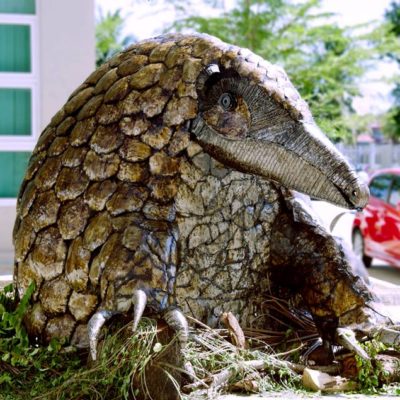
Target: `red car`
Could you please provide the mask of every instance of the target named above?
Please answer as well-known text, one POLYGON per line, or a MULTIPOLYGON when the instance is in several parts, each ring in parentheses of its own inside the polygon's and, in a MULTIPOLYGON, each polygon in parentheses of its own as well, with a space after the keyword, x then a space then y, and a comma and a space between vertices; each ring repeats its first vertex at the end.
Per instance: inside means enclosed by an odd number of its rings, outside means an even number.
POLYGON ((376 171, 371 177, 369 182, 370 194, 370 199, 368 204, 363 211, 357 213, 353 225, 352 235, 353 249, 362 259, 366 267, 370 267, 373 258, 378 258, 386 262, 390 265, 400 268, 400 168, 394 168, 376 171))

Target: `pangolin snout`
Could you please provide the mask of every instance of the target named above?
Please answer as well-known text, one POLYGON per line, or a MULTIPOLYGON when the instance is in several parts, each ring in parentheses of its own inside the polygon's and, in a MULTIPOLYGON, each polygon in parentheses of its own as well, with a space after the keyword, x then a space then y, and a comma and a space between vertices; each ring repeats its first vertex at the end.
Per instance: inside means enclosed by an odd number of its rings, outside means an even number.
POLYGON ((352 207, 358 211, 361 211, 368 203, 370 193, 368 185, 364 183, 359 183, 356 187, 352 189, 349 198, 350 203, 354 206, 352 207))

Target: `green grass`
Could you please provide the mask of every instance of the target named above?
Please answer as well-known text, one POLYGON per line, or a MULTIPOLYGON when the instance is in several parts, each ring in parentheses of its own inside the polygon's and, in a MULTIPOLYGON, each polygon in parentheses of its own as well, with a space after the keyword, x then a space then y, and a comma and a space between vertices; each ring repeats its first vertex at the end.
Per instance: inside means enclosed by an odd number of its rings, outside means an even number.
MULTIPOLYGON (((34 285, 30 286, 20 304, 15 304, 13 297, 13 289, 10 284, 0 292, 0 400, 12 400, 43 399, 47 400, 98 399, 116 400, 129 399, 146 394, 155 381, 148 378, 163 369, 176 387, 180 386, 173 376, 180 368, 170 365, 175 341, 163 346, 166 331, 154 320, 143 318, 136 333, 132 334, 130 326, 114 324, 99 346, 97 363, 88 363, 88 350, 79 350, 54 340, 47 346, 36 347, 30 344, 22 320, 29 307, 29 299, 34 290, 34 285)), ((252 337, 253 349, 239 349, 227 340, 227 331, 211 329, 203 326, 199 329, 192 329, 189 342, 183 353, 185 363, 190 362, 196 377, 194 383, 182 381, 182 392, 177 392, 182 399, 194 399, 203 393, 218 393, 234 391, 249 392, 289 391, 306 393, 301 384, 301 376, 288 367, 287 361, 298 361, 297 351, 289 351, 280 356, 264 342, 252 337), (262 362, 262 368, 254 367, 262 362)), ((400 385, 380 385, 376 365, 358 360, 360 371, 358 381, 362 392, 400 394, 400 385)), ((373 356, 385 349, 371 340, 364 348, 373 356)), ((291 348, 296 348, 296 343, 287 340, 287 333, 283 332, 282 337, 291 348)))
POLYGON ((127 399, 137 394, 141 384, 141 379, 147 364, 160 355, 153 350, 157 332, 155 321, 143 318, 138 333, 132 336, 127 327, 122 327, 111 335, 107 335, 99 352, 99 360, 93 367, 87 364, 87 352, 70 347, 63 347, 62 343, 53 340, 48 346, 37 347, 30 345, 27 334, 23 325, 23 316, 28 308, 29 298, 34 290, 33 284, 18 305, 14 304, 12 296, 13 290, 11 286, 7 286, 0 295, 0 392, 4 399, 22 400, 31 399, 127 399))

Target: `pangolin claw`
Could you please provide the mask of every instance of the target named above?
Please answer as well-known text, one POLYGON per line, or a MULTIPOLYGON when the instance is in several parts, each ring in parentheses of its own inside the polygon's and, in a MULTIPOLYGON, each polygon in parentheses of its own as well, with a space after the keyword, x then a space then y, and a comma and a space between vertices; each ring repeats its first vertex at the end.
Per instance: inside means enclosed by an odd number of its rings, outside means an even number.
POLYGON ((177 308, 173 308, 166 311, 163 316, 165 321, 171 328, 175 330, 177 337, 182 349, 186 346, 188 340, 189 334, 189 329, 187 320, 183 313, 177 308))
POLYGON ((370 360, 369 356, 357 340, 354 333, 351 329, 347 328, 336 328, 336 342, 344 347, 349 350, 353 352, 365 360, 370 360))
POLYGON ((134 308, 133 315, 132 327, 132 331, 135 332, 142 316, 146 306, 147 300, 147 296, 143 289, 138 289, 133 292, 132 300, 134 308))
POLYGON ((90 319, 88 323, 88 332, 90 352, 91 357, 93 361, 97 361, 97 346, 100 333, 102 327, 108 319, 110 319, 115 313, 110 311, 102 310, 95 313, 90 319))
MULTIPOLYGON (((175 330, 177 338, 179 342, 181 352, 186 346, 188 341, 189 335, 189 328, 187 320, 182 311, 177 308, 173 308, 168 310, 163 314, 164 319, 168 326, 175 330)), ((189 360, 183 364, 183 370, 190 381, 193 382, 197 379, 194 369, 189 360)))
MULTIPOLYGON (((101 310, 93 315, 88 322, 88 334, 91 359, 96 362, 97 358, 97 347, 101 329, 107 320, 111 318, 114 315, 119 313, 115 311, 101 310)), ((171 328, 175 330, 180 345, 182 350, 186 346, 188 339, 189 332, 188 323, 182 312, 177 308, 167 310, 164 314, 164 319, 171 328)), ((147 295, 143 290, 138 289, 133 292, 132 301, 134 306, 132 327, 133 333, 137 328, 138 324, 142 316, 146 306, 147 300, 147 295)))

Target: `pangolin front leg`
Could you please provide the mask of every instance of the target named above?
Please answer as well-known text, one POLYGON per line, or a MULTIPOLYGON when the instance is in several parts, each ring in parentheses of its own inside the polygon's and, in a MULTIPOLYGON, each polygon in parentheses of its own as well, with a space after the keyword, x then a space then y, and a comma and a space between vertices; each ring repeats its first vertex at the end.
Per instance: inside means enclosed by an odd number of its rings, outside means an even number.
MULTIPOLYGON (((93 361, 97 361, 97 347, 101 329, 108 320, 113 316, 120 313, 119 311, 100 310, 91 317, 88 323, 88 334, 89 338, 90 354, 93 361)), ((170 327, 175 331, 181 351, 185 348, 188 340, 189 332, 188 324, 187 320, 181 311, 177 308, 172 308, 167 310, 163 314, 163 318, 169 327, 170 327)), ((138 289, 134 291, 132 298, 133 309, 132 331, 135 332, 146 307, 147 297, 145 291, 141 289, 138 289)))
POLYGON ((132 333, 136 332, 139 323, 144 313, 153 316, 162 316, 167 324, 176 331, 181 347, 186 345, 188 334, 188 324, 181 311, 176 308, 174 289, 176 270, 176 242, 173 233, 167 228, 152 232, 138 223, 127 226, 121 236, 116 236, 113 246, 100 278, 102 302, 100 310, 93 315, 89 322, 89 333, 90 351, 94 360, 97 355, 96 349, 101 328, 110 317, 118 313, 126 315, 132 312, 132 333))

